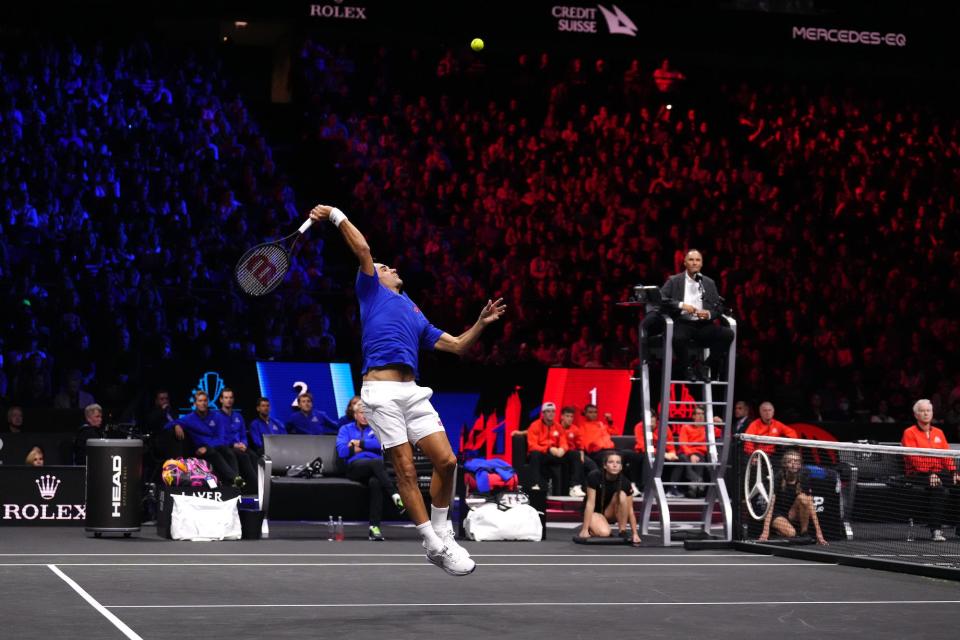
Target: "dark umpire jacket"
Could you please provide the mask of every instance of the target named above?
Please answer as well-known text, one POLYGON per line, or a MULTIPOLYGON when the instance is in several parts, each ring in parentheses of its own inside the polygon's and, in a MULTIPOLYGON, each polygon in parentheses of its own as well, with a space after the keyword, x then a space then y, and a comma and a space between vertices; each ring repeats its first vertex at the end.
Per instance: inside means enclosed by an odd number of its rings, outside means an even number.
MULTIPOLYGON (((679 305, 684 301, 686 270, 680 273, 670 276, 667 281, 660 290, 662 299, 661 312, 665 313, 675 319, 680 317, 681 311, 679 305)), ((710 321, 714 320, 722 316, 722 306, 719 293, 715 282, 710 278, 701 274, 701 284, 703 288, 703 309, 710 312, 710 321)))

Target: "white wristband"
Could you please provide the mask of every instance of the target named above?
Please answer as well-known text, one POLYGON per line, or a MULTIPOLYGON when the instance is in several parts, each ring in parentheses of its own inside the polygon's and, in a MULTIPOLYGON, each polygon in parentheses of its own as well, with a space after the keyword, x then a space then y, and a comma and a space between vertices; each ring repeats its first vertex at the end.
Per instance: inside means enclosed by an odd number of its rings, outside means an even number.
POLYGON ((340 209, 334 207, 331 211, 329 215, 329 219, 335 226, 339 227, 342 222, 348 218, 340 209))

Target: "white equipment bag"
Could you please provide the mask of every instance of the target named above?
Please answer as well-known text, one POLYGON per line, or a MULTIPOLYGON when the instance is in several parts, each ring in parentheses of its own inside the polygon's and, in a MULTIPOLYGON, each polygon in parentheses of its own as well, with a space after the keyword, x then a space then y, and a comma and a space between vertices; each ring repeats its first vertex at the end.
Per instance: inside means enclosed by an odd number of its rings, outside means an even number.
POLYGON ((541 522, 538 512, 528 504, 519 504, 503 511, 496 503, 486 503, 470 511, 466 516, 464 526, 469 539, 477 541, 511 540, 526 541, 541 541, 543 533, 541 522))
POLYGON ((241 538, 241 526, 238 510, 239 497, 223 501, 219 501, 188 495, 174 494, 171 516, 171 537, 175 540, 208 541, 221 540, 237 540, 241 538))

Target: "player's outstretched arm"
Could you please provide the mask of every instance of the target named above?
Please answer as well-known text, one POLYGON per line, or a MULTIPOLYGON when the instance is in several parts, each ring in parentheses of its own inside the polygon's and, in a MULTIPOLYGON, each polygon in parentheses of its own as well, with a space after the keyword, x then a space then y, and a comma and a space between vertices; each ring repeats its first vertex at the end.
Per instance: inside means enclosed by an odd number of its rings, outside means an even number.
POLYGON ((459 336, 454 337, 447 333, 443 333, 435 344, 435 349, 456 354, 461 356, 469 350, 479 337, 485 327, 499 319, 507 309, 502 297, 494 301, 488 300, 475 324, 459 336))
POLYGON ((367 275, 374 275, 374 265, 370 248, 364 237, 359 231, 338 208, 326 205, 317 205, 310 212, 310 218, 316 221, 329 220, 338 227, 347 244, 359 261, 361 271, 367 275))

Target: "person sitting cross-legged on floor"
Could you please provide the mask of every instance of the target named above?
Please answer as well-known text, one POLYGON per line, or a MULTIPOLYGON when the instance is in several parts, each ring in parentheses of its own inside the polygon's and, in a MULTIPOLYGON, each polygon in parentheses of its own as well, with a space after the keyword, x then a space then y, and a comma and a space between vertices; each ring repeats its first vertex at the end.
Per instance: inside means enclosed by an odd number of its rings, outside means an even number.
POLYGON ((828 545, 824 538, 816 512, 809 475, 803 467, 801 451, 795 447, 785 451, 781 460, 781 467, 775 478, 775 484, 770 506, 767 511, 759 541, 763 542, 769 539, 771 531, 788 538, 807 534, 810 524, 813 524, 816 542, 820 545, 828 545))
POLYGON ((599 537, 610 537, 612 533, 610 523, 616 520, 621 538, 627 536, 627 523, 632 531, 631 540, 634 545, 641 543, 634 509, 629 480, 622 472, 623 467, 620 452, 609 452, 603 457, 601 469, 590 472, 587 476, 587 487, 583 505, 583 523, 579 534, 580 538, 599 537))
POLYGON ((340 427, 337 437, 337 455, 346 462, 347 468, 346 474, 348 478, 367 484, 369 492, 369 540, 384 541, 380 527, 382 518, 382 495, 390 498, 399 510, 403 511, 403 504, 396 487, 387 474, 384 464, 381 444, 366 419, 360 397, 355 395, 348 404, 346 416, 352 420, 340 427))

